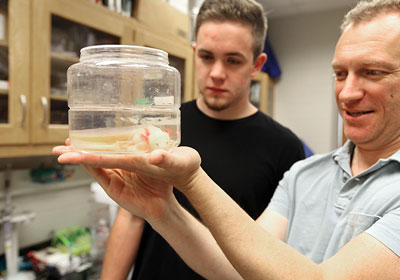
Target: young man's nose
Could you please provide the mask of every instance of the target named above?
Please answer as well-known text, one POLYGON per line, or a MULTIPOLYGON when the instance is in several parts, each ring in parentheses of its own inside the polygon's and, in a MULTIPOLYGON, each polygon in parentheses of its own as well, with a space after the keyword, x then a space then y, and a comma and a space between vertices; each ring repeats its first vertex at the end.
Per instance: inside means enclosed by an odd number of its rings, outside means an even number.
POLYGON ((226 78, 226 74, 223 62, 217 61, 212 65, 212 68, 210 72, 210 76, 213 78, 219 79, 223 79, 226 78))

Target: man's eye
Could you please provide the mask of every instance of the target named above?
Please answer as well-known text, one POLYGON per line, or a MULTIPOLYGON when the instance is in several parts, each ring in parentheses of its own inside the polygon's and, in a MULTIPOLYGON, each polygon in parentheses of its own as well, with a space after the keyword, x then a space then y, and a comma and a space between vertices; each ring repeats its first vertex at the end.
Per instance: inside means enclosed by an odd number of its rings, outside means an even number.
POLYGON ((212 60, 214 58, 212 56, 208 55, 199 55, 199 57, 203 60, 207 60, 205 61, 209 60, 212 60))
POLYGON ((241 63, 241 61, 236 59, 230 58, 226 61, 230 64, 233 65, 240 65, 241 63))
POLYGON ((346 78, 347 74, 346 72, 335 72, 334 75, 335 79, 339 81, 344 80, 346 78))
POLYGON ((383 71, 377 70, 367 70, 364 72, 368 75, 376 76, 378 75, 382 75, 383 73, 383 71))

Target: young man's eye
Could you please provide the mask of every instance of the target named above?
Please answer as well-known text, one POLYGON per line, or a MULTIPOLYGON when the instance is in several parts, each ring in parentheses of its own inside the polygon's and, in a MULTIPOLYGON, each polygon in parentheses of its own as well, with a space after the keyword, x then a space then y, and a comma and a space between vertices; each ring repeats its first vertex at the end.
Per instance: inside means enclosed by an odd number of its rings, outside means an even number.
POLYGON ((205 61, 210 60, 211 60, 214 58, 210 55, 202 54, 204 55, 199 55, 199 57, 203 60, 207 60, 205 61))
POLYGON ((241 61, 237 59, 236 59, 231 58, 227 59, 227 62, 232 65, 240 65, 241 63, 241 61))

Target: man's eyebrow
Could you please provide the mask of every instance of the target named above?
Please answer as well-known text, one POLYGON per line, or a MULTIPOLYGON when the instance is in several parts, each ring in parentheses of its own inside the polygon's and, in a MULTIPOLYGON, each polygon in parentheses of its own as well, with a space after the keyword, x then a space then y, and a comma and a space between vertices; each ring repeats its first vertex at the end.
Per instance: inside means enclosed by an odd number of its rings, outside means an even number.
POLYGON ((246 57, 241 53, 239 52, 231 52, 224 55, 227 56, 238 56, 244 58, 246 57))
POLYGON ((386 61, 380 61, 370 60, 372 61, 368 61, 361 63, 362 66, 367 67, 381 67, 387 69, 396 69, 396 65, 393 63, 386 61))
POLYGON ((206 49, 201 48, 197 50, 199 51, 197 52, 204 52, 210 54, 212 54, 212 52, 206 49))
MULTIPOLYGON (((223 55, 226 56, 238 56, 244 58, 246 57, 241 53, 239 52, 230 52, 223 55)), ((201 48, 199 49, 198 50, 199 54, 200 52, 203 53, 212 54, 214 53, 206 49, 202 48, 201 48)))
MULTIPOLYGON (((365 61, 357 64, 362 67, 379 67, 387 69, 396 69, 396 65, 393 63, 385 61, 371 60, 367 61, 365 61)), ((343 64, 333 62, 332 64, 332 68, 335 69, 339 69, 345 67, 343 64)))

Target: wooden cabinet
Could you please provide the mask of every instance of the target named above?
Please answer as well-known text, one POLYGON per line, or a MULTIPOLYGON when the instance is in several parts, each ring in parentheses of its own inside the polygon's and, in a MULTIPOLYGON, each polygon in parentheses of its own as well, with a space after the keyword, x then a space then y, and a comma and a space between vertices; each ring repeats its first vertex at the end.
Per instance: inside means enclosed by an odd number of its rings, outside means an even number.
POLYGON ((66 72, 69 66, 79 61, 79 52, 81 48, 88 45, 109 44, 133 44, 133 30, 123 21, 122 17, 108 10, 104 7, 85 1, 57 0, 33 0, 32 35, 32 74, 31 87, 32 91, 31 112, 31 144, 54 144, 61 143, 68 135, 68 111, 66 89, 66 72))
POLYGON ((102 6, 94 4, 88 1, 76 0, 8 0, 5 5, 7 9, 6 14, 9 38, 1 43, 1 48, 7 50, 9 74, 8 80, 9 90, 0 90, 0 157, 11 157, 41 155, 51 154, 51 150, 54 145, 62 144, 68 136, 68 109, 66 89, 66 71, 69 66, 79 61, 79 49, 87 45, 104 44, 132 44, 134 40, 135 21, 115 13, 102 6))
POLYGON ((50 155, 52 147, 63 143, 68 136, 68 109, 66 89, 66 71, 69 66, 79 61, 79 49, 85 46, 103 44, 133 44, 158 48, 165 50, 170 53, 170 64, 178 68, 182 76, 182 100, 193 99, 193 55, 190 43, 180 38, 175 39, 170 35, 154 32, 133 18, 126 17, 109 10, 105 7, 86 0, 9 0, 0 2, 0 18, 4 14, 7 37, 2 39, 0 29, 0 158, 42 155, 50 155), (2 72, 2 65, 8 66, 6 70, 2 72))

